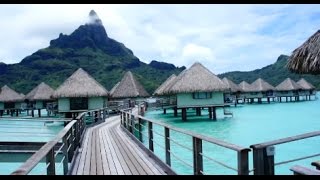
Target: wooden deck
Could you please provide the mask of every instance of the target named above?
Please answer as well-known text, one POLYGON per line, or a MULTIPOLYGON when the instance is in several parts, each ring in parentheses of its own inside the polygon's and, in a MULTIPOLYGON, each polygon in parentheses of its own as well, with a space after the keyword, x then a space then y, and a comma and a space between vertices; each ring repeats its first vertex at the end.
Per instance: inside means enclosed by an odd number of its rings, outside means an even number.
POLYGON ((76 175, 165 175, 166 173, 156 161, 150 157, 136 144, 130 138, 120 127, 120 117, 118 116, 106 118, 106 122, 100 124, 93 127, 88 128, 84 136, 84 140, 79 153, 76 158, 73 168, 71 170, 71 174, 76 175))

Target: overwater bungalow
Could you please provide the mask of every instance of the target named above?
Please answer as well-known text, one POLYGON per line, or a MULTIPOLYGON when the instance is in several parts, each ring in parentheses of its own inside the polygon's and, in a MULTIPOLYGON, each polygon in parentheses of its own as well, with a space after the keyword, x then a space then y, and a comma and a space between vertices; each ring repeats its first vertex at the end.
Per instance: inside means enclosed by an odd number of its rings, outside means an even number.
POLYGON ((286 102, 288 102, 288 98, 290 98, 290 101, 292 101, 292 97, 294 97, 294 100, 297 101, 299 96, 299 90, 303 90, 301 89, 304 88, 297 83, 291 79, 289 78, 287 78, 277 86, 276 87, 276 97, 277 97, 279 102, 282 102, 282 97, 284 97, 286 98, 286 102))
POLYGON ((173 74, 166 80, 157 88, 153 94, 155 96, 159 97, 159 103, 162 108, 163 108, 164 112, 165 115, 166 113, 166 109, 169 108, 174 108, 174 116, 177 116, 177 110, 176 106, 177 102, 177 99, 175 94, 170 94, 166 92, 166 88, 167 90, 169 86, 170 87, 175 80, 177 76, 174 74, 173 74))
POLYGON ((49 115, 52 109, 53 108, 49 108, 47 103, 51 103, 55 100, 52 97, 54 90, 50 86, 43 82, 42 82, 32 90, 25 96, 25 100, 28 104, 28 111, 31 110, 32 117, 34 117, 34 110, 38 110, 38 116, 41 117, 41 109, 47 109, 49 115))
POLYGON ((251 104, 253 101, 253 97, 256 97, 256 93, 252 92, 252 88, 250 84, 245 81, 243 81, 238 85, 241 90, 240 96, 239 96, 238 100, 242 99, 242 101, 243 103, 250 100, 251 104))
POLYGON ((23 102, 24 98, 18 93, 6 85, 1 88, 0 97, 0 116, 3 116, 5 110, 6 111, 8 116, 10 112, 10 114, 11 115, 12 117, 15 111, 17 117, 21 108, 21 103, 23 102))
POLYGON ((252 96, 250 97, 252 98, 256 98, 258 99, 258 103, 262 103, 262 98, 267 98, 267 102, 270 103, 270 99, 275 97, 274 95, 275 87, 274 87, 264 80, 260 78, 259 78, 251 84, 251 87, 250 92, 252 96))
POLYGON ((227 103, 234 102, 236 106, 237 102, 237 101, 240 96, 241 92, 241 88, 236 84, 232 81, 225 77, 221 80, 227 85, 228 89, 229 90, 224 93, 225 102, 227 103))
POLYGON ((197 62, 198 63, 193 64, 190 68, 185 70, 178 75, 170 87, 168 87, 167 93, 176 95, 177 99, 177 108, 182 109, 182 119, 184 122, 187 118, 187 108, 196 108, 197 115, 201 115, 201 108, 208 108, 209 114, 209 118, 216 119, 216 107, 225 107, 224 98, 224 92, 228 90, 228 87, 224 84, 222 80, 201 64, 197 62))
POLYGON ((303 78, 302 78, 296 83, 299 84, 303 89, 299 91, 299 96, 305 96, 305 99, 308 100, 308 99, 311 100, 311 96, 313 95, 314 97, 316 94, 316 89, 312 84, 308 82, 303 78))
POLYGON ((123 102, 123 104, 129 104, 130 107, 134 106, 135 102, 143 99, 146 97, 150 96, 149 94, 134 76, 130 71, 127 71, 121 81, 116 84, 112 89, 110 92, 110 101, 109 105, 114 105, 115 103, 114 102, 123 102))
POLYGON ((79 112, 90 110, 99 109, 107 106, 107 97, 109 93, 106 89, 91 76, 85 71, 81 68, 76 71, 59 86, 54 92, 52 97, 58 99, 58 113, 64 113, 67 118, 69 118, 77 116, 79 112))

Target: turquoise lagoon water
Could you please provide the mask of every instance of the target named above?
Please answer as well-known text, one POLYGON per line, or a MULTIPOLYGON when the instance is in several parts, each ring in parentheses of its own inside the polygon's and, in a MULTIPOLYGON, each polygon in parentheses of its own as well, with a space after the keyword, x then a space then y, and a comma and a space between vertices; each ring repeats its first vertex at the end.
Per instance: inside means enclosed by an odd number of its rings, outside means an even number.
MULTIPOLYGON (((47 142, 53 139, 63 127, 63 122, 46 123, 39 121, 38 122, 34 119, 30 121, 17 117, 12 117, 15 119, 0 118, 0 141, 3 142, 9 141, 20 142, 47 142)), ((31 156, 33 153, 23 154, 14 154, 0 153, 0 175, 9 174, 18 168, 24 162, 20 162, 16 159, 25 159, 31 156), (9 162, 3 159, 9 159, 4 156, 12 156, 12 160, 13 162, 9 162)), ((45 163, 41 163, 35 167, 35 169, 30 174, 45 174, 45 163)), ((58 172, 62 172, 62 166, 59 166, 58 172)), ((25 111, 20 115, 25 117, 25 111)), ((60 165, 57 162, 56 167, 60 165)), ((44 116, 45 112, 42 113, 44 116)))
MULTIPOLYGON (((145 116, 151 119, 166 123, 170 125, 188 130, 204 135, 245 147, 255 144, 319 130, 320 128, 320 99, 309 101, 291 102, 285 103, 271 102, 271 104, 252 104, 238 105, 238 107, 230 107, 227 109, 233 112, 234 117, 225 117, 222 109, 217 109, 217 121, 209 120, 207 110, 202 110, 202 117, 195 116, 195 111, 188 110, 188 118, 187 122, 183 122, 180 116, 174 118, 172 110, 167 110, 167 114, 163 114, 162 110, 148 111, 145 116)), ((319 153, 320 141, 320 137, 314 137, 312 138, 275 146, 275 163, 279 162, 289 160, 319 153)), ((189 166, 193 164, 193 155, 191 151, 180 147, 171 142, 171 150, 174 156, 171 156, 172 166, 175 171, 179 174, 193 174, 193 169, 189 166), (183 162, 177 160, 182 158, 183 162)), ((204 142, 203 143, 203 154, 224 163, 233 168, 237 168, 237 152, 204 142)), ((207 174, 237 174, 236 171, 226 168, 204 157, 204 172, 207 174)), ((276 166, 275 171, 276 174, 293 174, 289 169, 294 165, 302 165, 315 169, 309 164, 313 161, 320 159, 320 156, 312 158, 276 166)), ((155 153, 165 162, 165 154, 163 150, 164 140, 162 136, 164 131, 162 127, 154 125, 155 153)), ((192 137, 171 131, 169 136, 179 143, 192 149, 192 137)), ((249 153, 249 164, 251 170, 252 168, 252 152, 249 153)), ((146 139, 147 133, 144 126, 144 139, 146 139)), ((145 145, 148 146, 148 142, 144 141, 145 145)))

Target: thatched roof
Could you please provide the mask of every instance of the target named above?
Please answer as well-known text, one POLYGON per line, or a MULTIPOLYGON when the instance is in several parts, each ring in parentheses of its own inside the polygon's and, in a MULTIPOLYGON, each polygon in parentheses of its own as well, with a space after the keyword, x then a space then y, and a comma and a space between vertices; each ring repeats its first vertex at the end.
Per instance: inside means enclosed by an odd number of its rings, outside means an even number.
POLYGON ((292 55, 289 58, 289 60, 287 66, 290 70, 295 72, 302 73, 319 74, 320 72, 320 30, 319 30, 314 34, 306 41, 299 47, 293 51, 292 55))
POLYGON ((47 83, 42 82, 32 90, 25 96, 25 99, 27 99, 31 101, 42 100, 49 100, 53 99, 50 97, 53 95, 54 91, 51 87, 46 84, 47 83))
POLYGON ((22 93, 20 93, 21 98, 24 100, 25 99, 25 95, 22 93))
POLYGON ((302 78, 296 83, 299 85, 305 90, 314 90, 315 88, 312 84, 308 82, 303 78, 302 78))
POLYGON ((228 89, 230 89, 231 92, 236 92, 241 91, 241 88, 236 84, 232 81, 225 77, 221 80, 227 85, 228 89))
POLYGON ((302 87, 294 81, 292 79, 288 78, 286 78, 286 79, 277 86, 276 85, 276 90, 279 91, 290 91, 302 89, 302 87))
POLYGON ((245 81, 243 81, 238 85, 241 90, 241 91, 246 92, 252 92, 252 88, 250 84, 245 81))
POLYGON ((257 80, 252 83, 251 84, 252 90, 250 91, 255 92, 263 92, 271 90, 275 90, 275 88, 267 82, 264 80, 260 78, 257 79, 257 80))
POLYGON ((223 81, 210 71, 201 64, 197 62, 193 64, 190 68, 185 70, 178 75, 172 84, 172 86, 168 88, 167 92, 170 93, 183 93, 202 92, 209 92, 220 91, 224 91, 228 90, 228 88, 223 82, 223 81))
POLYGON ((75 72, 59 86, 53 94, 52 98, 73 97, 95 97, 108 96, 108 91, 99 83, 91 76, 85 71, 81 68, 80 68, 75 72))
POLYGON ((145 97, 149 96, 149 95, 142 85, 139 83, 130 71, 128 71, 116 87, 114 87, 112 93, 110 93, 111 97, 114 98, 126 98, 141 97, 145 97))
POLYGON ((120 80, 119 83, 118 81, 110 91, 109 93, 112 94, 114 94, 114 92, 120 83, 120 80))
POLYGON ((23 101, 23 97, 18 93, 12 89, 10 88, 6 85, 1 88, 0 97, 0 102, 18 102, 23 101))
POLYGON ((154 95, 164 95, 166 94, 164 90, 168 87, 170 87, 175 80, 177 76, 174 74, 171 75, 171 76, 158 87, 153 94, 154 95))

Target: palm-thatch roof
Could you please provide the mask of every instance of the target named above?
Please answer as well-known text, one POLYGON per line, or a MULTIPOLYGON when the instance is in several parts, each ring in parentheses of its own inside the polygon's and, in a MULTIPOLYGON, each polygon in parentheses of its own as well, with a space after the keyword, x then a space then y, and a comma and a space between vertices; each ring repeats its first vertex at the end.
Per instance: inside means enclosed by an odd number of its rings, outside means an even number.
POLYGON ((118 81, 110 91, 109 93, 112 94, 114 94, 114 92, 120 83, 120 80, 119 83, 118 81))
POLYGON ((299 47, 293 51, 292 55, 289 58, 289 60, 287 66, 291 71, 300 73, 319 74, 320 72, 320 30, 319 30, 314 34, 306 41, 299 47))
POLYGON ((25 99, 25 95, 22 93, 20 93, 21 98, 24 100, 25 99))
POLYGON ((108 91, 99 83, 91 76, 85 71, 81 68, 80 68, 76 71, 57 88, 52 97, 54 98, 71 97, 95 97, 108 96, 108 91))
POLYGON ((0 98, 0 102, 18 102, 23 101, 23 97, 18 93, 12 89, 10 88, 6 85, 1 88, 0 98))
POLYGON ((245 81, 241 81, 243 82, 239 83, 239 85, 238 85, 241 90, 241 91, 246 92, 252 92, 252 88, 250 84, 245 81))
POLYGON ((276 85, 276 90, 279 91, 292 91, 302 89, 302 87, 294 81, 292 79, 288 78, 286 78, 286 79, 277 86, 276 85))
POLYGON ((222 80, 201 64, 199 62, 195 62, 190 68, 185 70, 178 75, 172 84, 172 86, 167 88, 166 93, 183 93, 202 92, 209 92, 220 91, 224 91, 228 90, 228 87, 224 84, 222 80))
POLYGON ((299 85, 305 90, 314 90, 315 88, 312 84, 308 82, 303 78, 302 78, 296 83, 299 85))
POLYGON ((236 84, 232 81, 225 77, 221 80, 227 85, 228 89, 230 89, 231 92, 236 92, 241 91, 241 88, 236 84))
POLYGON ((29 101, 44 100, 51 100, 52 98, 51 96, 53 95, 54 91, 50 86, 43 82, 41 82, 41 83, 28 93, 25 97, 25 99, 28 99, 29 101))
POLYGON ((174 74, 171 75, 171 76, 158 87, 153 94, 154 95, 164 95, 166 94, 165 91, 166 88, 171 86, 172 84, 175 80, 177 76, 174 74))
POLYGON ((110 94, 112 98, 127 98, 142 97, 146 97, 150 95, 148 93, 144 88, 136 79, 130 71, 128 71, 124 76, 120 82, 115 86, 110 94))
POLYGON ((252 91, 257 92, 264 92, 272 90, 275 90, 275 88, 267 82, 264 80, 260 78, 257 79, 257 80, 252 83, 251 82, 252 91))

